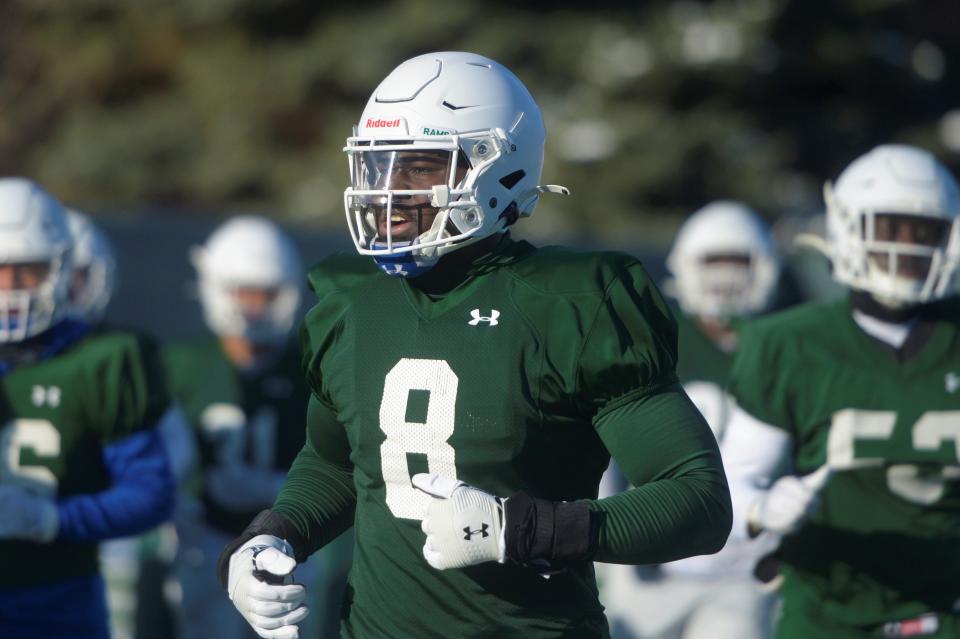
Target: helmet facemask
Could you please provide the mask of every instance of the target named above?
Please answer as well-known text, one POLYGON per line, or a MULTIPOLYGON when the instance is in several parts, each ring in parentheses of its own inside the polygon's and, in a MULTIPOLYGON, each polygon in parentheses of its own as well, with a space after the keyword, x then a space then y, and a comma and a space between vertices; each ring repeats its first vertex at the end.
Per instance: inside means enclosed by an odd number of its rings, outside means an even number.
POLYGON ((701 256, 697 274, 704 308, 713 310, 711 316, 720 319, 751 314, 746 310, 753 306, 751 296, 757 279, 754 266, 755 261, 749 253, 714 253, 701 256))
POLYGON ((426 137, 392 141, 355 137, 349 138, 345 148, 350 166, 351 186, 345 192, 344 200, 348 226, 358 251, 374 258, 384 271, 391 275, 413 277, 432 267, 441 256, 505 228, 507 222, 491 219, 498 201, 494 198, 484 206, 479 200, 480 183, 485 173, 503 154, 504 141, 489 131, 475 134, 426 137))
POLYGON ((255 343, 279 343, 287 339, 293 326, 300 296, 297 286, 291 283, 277 286, 260 285, 224 279, 213 275, 201 277, 199 285, 205 313, 208 322, 218 335, 240 337, 255 343))
POLYGON ((20 342, 41 333, 54 324, 59 317, 66 298, 66 255, 60 252, 48 261, 17 262, 0 264, 0 269, 10 269, 0 285, 0 343, 20 342))

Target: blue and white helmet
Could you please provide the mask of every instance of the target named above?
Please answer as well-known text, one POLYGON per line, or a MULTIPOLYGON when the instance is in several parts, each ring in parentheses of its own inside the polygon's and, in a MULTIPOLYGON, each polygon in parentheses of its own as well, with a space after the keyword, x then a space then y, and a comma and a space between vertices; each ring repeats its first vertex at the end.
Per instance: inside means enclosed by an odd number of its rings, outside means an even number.
POLYGON ((518 218, 531 215, 543 191, 566 192, 562 187, 539 186, 544 154, 545 129, 540 109, 522 82, 505 67, 481 55, 459 52, 442 52, 420 55, 401 64, 383 80, 372 95, 344 149, 348 157, 352 183, 343 194, 347 223, 358 252, 372 256, 389 275, 413 277, 429 269, 445 254, 504 230, 518 218), (430 225, 410 230, 402 240, 397 229, 407 223, 397 211, 414 207, 435 214, 430 225), (409 168, 403 158, 426 158, 435 164, 429 175, 420 167, 409 168), (409 179, 412 171, 419 171, 416 179, 409 179))
POLYGON ((57 200, 35 183, 23 178, 0 178, 0 265, 35 265, 45 271, 39 284, 29 288, 8 288, 0 291, 0 343, 19 342, 39 334, 51 327, 66 314, 72 242, 65 210, 57 200))
POLYGON ((116 271, 116 263, 112 246, 104 233, 92 221, 87 215, 75 209, 67 209, 69 227, 74 243, 70 289, 70 312, 76 317, 90 324, 96 324, 101 320, 112 297, 115 285, 116 271))

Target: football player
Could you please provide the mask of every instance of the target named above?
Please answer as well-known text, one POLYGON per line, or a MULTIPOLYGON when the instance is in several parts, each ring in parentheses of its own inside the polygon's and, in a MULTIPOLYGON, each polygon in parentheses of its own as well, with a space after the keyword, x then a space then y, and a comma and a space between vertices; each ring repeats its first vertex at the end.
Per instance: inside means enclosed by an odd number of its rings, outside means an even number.
MULTIPOLYGON (((736 325, 769 309, 774 301, 780 269, 778 249, 768 226, 752 209, 736 201, 714 201, 696 212, 681 226, 666 261, 672 277, 668 287, 680 305, 677 376, 720 442, 733 404, 725 391, 737 344, 736 325)), ((718 554, 691 558, 665 564, 656 569, 603 564, 601 597, 617 637, 667 638, 732 637, 743 639, 768 636, 774 597, 752 576, 755 565, 771 548, 768 535, 764 539, 731 541, 718 554)), ((621 473, 613 465, 604 478, 601 494, 617 493, 626 486, 621 473)))
POLYGON ((192 249, 191 260, 198 273, 198 290, 204 318, 212 335, 170 346, 167 355, 172 389, 193 426, 200 455, 199 503, 177 515, 180 543, 176 572, 183 591, 183 639, 219 636, 241 637, 251 632, 223 595, 216 578, 215 562, 223 546, 242 531, 251 518, 274 501, 289 467, 305 441, 305 408, 309 393, 301 372, 299 354, 291 334, 300 300, 303 275, 300 257, 291 240, 276 225, 263 217, 245 216, 230 219, 214 230, 203 246, 192 249))
POLYGON ((520 80, 500 64, 479 55, 447 51, 419 56, 401 64, 377 87, 345 148, 352 175, 344 197, 348 225, 360 255, 333 255, 311 271, 309 281, 320 299, 303 323, 304 368, 310 388, 307 439, 274 506, 260 514, 221 554, 220 576, 235 606, 263 638, 298 637, 297 623, 307 614, 302 586, 284 582, 294 566, 350 526, 356 531, 354 559, 341 630, 347 637, 605 637, 609 632, 597 595, 591 560, 628 563, 661 562, 720 549, 729 531, 728 493, 715 439, 675 379, 676 326, 669 309, 637 260, 617 253, 583 253, 557 247, 541 249, 509 237, 509 226, 531 213, 542 194, 566 189, 539 184, 546 135, 540 110, 520 80), (605 500, 596 500, 598 483, 612 453, 637 488, 605 500))
POLYGON ((171 467, 158 430, 163 422, 182 418, 170 402, 159 357, 147 340, 119 332, 89 334, 87 325, 68 317, 72 243, 65 211, 57 201, 33 182, 18 178, 2 178, 0 182, 0 383, 3 387, 0 427, 0 632, 3 638, 104 639, 108 636, 104 589, 97 563, 97 543, 102 540, 139 533, 165 520, 172 512, 175 491, 171 467))
POLYGON ((960 255, 960 196, 954 177, 928 152, 910 146, 882 145, 853 161, 825 191, 828 238, 824 246, 832 263, 834 279, 850 288, 850 296, 835 302, 807 305, 759 320, 743 329, 730 387, 739 407, 731 418, 723 443, 735 504, 734 536, 744 537, 764 530, 784 536, 779 553, 784 604, 778 638, 955 637, 960 635, 957 576, 960 566, 960 497, 958 455, 960 440, 960 303, 952 286, 960 255))
MULTIPOLYGON (((169 637, 172 633, 169 610, 161 593, 170 561, 161 551, 171 545, 168 539, 175 538, 171 521, 143 535, 112 540, 100 545, 100 565, 105 582, 112 638, 121 639, 136 636, 154 636, 169 637)), ((92 331, 103 332, 110 330, 105 315, 116 285, 116 261, 113 248, 105 233, 84 212, 67 208, 68 224, 73 243, 71 269, 68 286, 69 312, 73 319, 87 324, 92 331)), ((172 472, 178 483, 186 477, 196 460, 196 451, 189 425, 182 418, 162 421, 159 431, 166 446, 172 472)))

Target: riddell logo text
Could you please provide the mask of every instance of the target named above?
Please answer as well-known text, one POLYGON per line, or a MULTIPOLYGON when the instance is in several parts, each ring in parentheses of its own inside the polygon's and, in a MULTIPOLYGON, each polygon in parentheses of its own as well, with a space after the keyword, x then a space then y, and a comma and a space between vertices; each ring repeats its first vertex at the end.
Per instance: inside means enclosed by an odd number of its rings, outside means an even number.
POLYGON ((401 122, 400 117, 393 120, 386 120, 379 118, 368 118, 365 127, 368 128, 390 128, 399 127, 401 122))

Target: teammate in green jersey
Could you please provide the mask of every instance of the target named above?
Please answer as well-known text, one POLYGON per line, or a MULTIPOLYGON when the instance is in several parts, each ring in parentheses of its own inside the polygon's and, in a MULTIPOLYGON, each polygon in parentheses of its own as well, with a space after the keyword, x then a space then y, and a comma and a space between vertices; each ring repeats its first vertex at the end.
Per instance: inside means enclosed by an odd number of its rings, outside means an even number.
POLYGON ((780 638, 953 637, 960 635, 957 574, 960 569, 960 498, 958 454, 960 441, 960 303, 952 286, 960 255, 960 196, 954 178, 931 154, 911 146, 882 145, 854 161, 826 191, 828 241, 823 244, 832 262, 834 279, 851 288, 849 299, 805 306, 758 321, 741 331, 741 346, 735 361, 731 391, 739 404, 723 444, 734 497, 736 535, 741 537, 764 530, 784 535, 780 551, 784 606, 777 633, 780 638))
POLYGON ((142 532, 165 520, 172 510, 175 492, 170 463, 159 432, 163 423, 183 418, 170 403, 159 358, 149 341, 121 332, 89 333, 89 327, 69 316, 68 290, 73 246, 63 206, 34 183, 20 178, 0 178, 0 382, 3 400, 0 410, 0 557, 0 635, 6 639, 43 637, 47 639, 105 639, 108 635, 103 585, 97 562, 97 542, 142 532))
MULTIPOLYGON (((305 409, 309 393, 300 368, 299 354, 291 335, 298 307, 303 275, 299 254, 290 239, 273 223, 262 217, 244 216, 231 219, 216 229, 202 247, 194 248, 191 258, 198 272, 199 295, 210 336, 173 345, 167 351, 172 389, 193 425, 200 454, 199 502, 187 498, 177 520, 180 541, 176 571, 184 592, 182 638, 187 639, 220 636, 239 637, 253 634, 222 593, 213 567, 222 547, 241 532, 255 514, 273 503, 289 468, 305 440, 305 409)), ((325 572, 323 586, 339 577, 341 589, 346 573, 334 563, 325 572)), ((297 571, 300 579, 307 578, 312 566, 297 571)), ((337 615, 330 620, 335 633, 337 615)))
POLYGON ((546 135, 539 109, 519 79, 498 63, 475 54, 448 52, 418 56, 400 65, 377 88, 346 147, 352 178, 344 197, 348 224, 360 255, 335 255, 311 270, 309 281, 320 299, 303 323, 304 368, 311 390, 306 441, 273 508, 265 511, 221 554, 220 577, 236 607, 263 638, 298 637, 297 623, 305 616, 303 587, 282 582, 293 566, 348 527, 356 531, 355 553, 340 631, 347 637, 605 637, 608 633, 590 560, 630 563, 661 562, 720 549, 729 531, 729 496, 714 437, 675 379, 676 325, 668 308, 637 259, 614 253, 581 253, 557 247, 541 249, 511 239, 506 231, 517 219, 531 214, 542 193, 566 190, 539 184, 546 135), (598 482, 612 454, 638 488, 605 500, 596 500, 598 482))
MULTIPOLYGON (((778 250, 767 224, 750 208, 736 201, 714 201, 694 213, 680 228, 666 261, 673 279, 666 286, 679 302, 679 359, 676 370, 686 392, 706 419, 718 441, 722 441, 727 421, 734 404, 725 391, 737 343, 736 323, 769 310, 776 296, 780 265, 778 250)), ((617 639, 695 639, 719 637, 760 638, 768 636, 775 597, 753 576, 755 565, 772 548, 766 536, 757 540, 731 540, 718 554, 690 558, 639 571, 632 566, 598 565, 601 584, 601 597, 617 639)), ((614 463, 604 476, 600 494, 615 494, 628 486, 614 463)))

